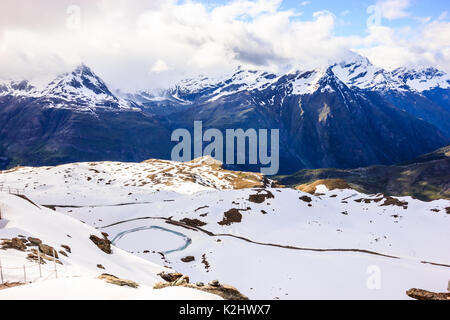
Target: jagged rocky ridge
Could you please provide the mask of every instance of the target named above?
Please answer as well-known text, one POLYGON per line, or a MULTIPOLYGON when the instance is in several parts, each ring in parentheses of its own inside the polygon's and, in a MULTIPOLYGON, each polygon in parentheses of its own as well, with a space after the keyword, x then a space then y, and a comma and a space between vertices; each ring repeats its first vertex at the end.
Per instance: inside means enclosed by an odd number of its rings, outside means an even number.
MULTIPOLYGON (((291 173, 303 168, 353 168, 376 164, 387 165, 405 161, 448 144, 450 140, 450 124, 449 75, 432 68, 425 68, 416 70, 400 69, 389 71, 374 67, 366 58, 356 56, 348 61, 312 70, 296 71, 280 75, 267 72, 239 69, 230 75, 219 78, 202 77, 183 81, 171 88, 135 93, 113 93, 99 77, 85 65, 78 66, 73 72, 61 75, 41 91, 25 81, 0 84, 0 167, 6 168, 18 165, 44 165, 97 160, 138 161, 150 158, 169 159, 173 144, 170 140, 170 133, 177 128, 192 129, 194 120, 203 120, 204 129, 251 128, 280 129, 280 173, 291 173)), ((259 170, 258 166, 241 166, 237 169, 259 170)))

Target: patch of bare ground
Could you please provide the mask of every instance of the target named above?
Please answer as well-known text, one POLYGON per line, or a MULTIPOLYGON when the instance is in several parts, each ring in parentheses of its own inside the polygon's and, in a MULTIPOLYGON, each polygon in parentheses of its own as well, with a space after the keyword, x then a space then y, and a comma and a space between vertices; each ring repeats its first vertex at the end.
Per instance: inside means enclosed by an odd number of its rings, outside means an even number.
POLYGON ((182 274, 177 272, 171 273, 162 272, 157 275, 161 277, 161 278, 167 282, 172 282, 182 277, 184 275, 182 274))
POLYGON ((210 266, 210 265, 206 258, 206 254, 203 254, 202 257, 201 263, 202 263, 207 271, 208 272, 209 272, 210 266))
POLYGON ((110 254, 112 253, 111 246, 111 241, 106 237, 109 236, 105 233, 102 233, 103 237, 103 239, 98 237, 94 235, 91 235, 89 238, 99 249, 108 254, 110 254))
MULTIPOLYGON (((179 163, 161 160, 151 159, 143 162, 161 167, 161 169, 147 176, 153 183, 169 185, 172 183, 166 178, 179 177, 182 181, 204 184, 199 177, 205 174, 216 177, 215 179, 225 180, 232 189, 239 189, 259 187, 263 187, 274 184, 269 180, 259 173, 232 171, 224 169, 222 163, 210 157, 201 157, 185 163, 179 163)), ((210 186, 210 183, 205 184, 210 186)))
POLYGON ((260 204, 267 200, 268 199, 273 199, 274 197, 274 196, 270 191, 263 189, 257 189, 256 192, 258 193, 249 195, 249 197, 248 201, 255 203, 260 204))
POLYGON ((359 203, 363 202, 367 204, 374 202, 374 203, 378 203, 384 200, 384 202, 379 206, 390 206, 390 205, 402 207, 405 209, 409 208, 408 207, 408 202, 404 201, 388 196, 381 196, 383 197, 375 198, 365 198, 355 199, 354 201, 359 203))
POLYGON ((191 262, 195 260, 195 257, 193 256, 188 256, 181 258, 181 261, 187 263, 191 262))
POLYGON ((206 225, 208 224, 198 219, 194 219, 184 218, 181 220, 179 220, 189 226, 196 227, 201 227, 206 225))
POLYGON ((226 300, 248 300, 248 297, 240 293, 236 288, 229 285, 221 284, 216 280, 212 281, 206 285, 202 283, 198 283, 194 284, 189 283, 189 277, 180 274, 176 274, 180 276, 170 282, 160 282, 154 285, 153 289, 160 289, 168 287, 176 286, 189 288, 203 291, 209 293, 217 295, 221 297, 226 300))
POLYGON ((321 185, 325 185, 326 186, 328 190, 345 189, 350 189, 351 187, 345 180, 341 179, 321 179, 313 182, 300 185, 296 187, 296 189, 307 193, 314 194, 316 193, 316 190, 317 186, 321 185))
POLYGON ((450 207, 446 207, 445 210, 446 210, 446 214, 450 214, 450 207))
POLYGON ((120 286, 128 286, 132 288, 138 288, 139 286, 139 284, 133 281, 119 278, 113 275, 105 273, 104 273, 97 278, 105 281, 108 283, 120 286))
POLYGON ((242 215, 239 211, 239 209, 233 208, 224 213, 224 216, 222 220, 217 223, 220 225, 230 225, 233 223, 240 223, 242 220, 242 215))
POLYGON ((20 282, 6 282, 8 283, 0 284, 0 290, 2 290, 18 286, 24 285, 24 283, 20 282))
POLYGON ((307 203, 308 203, 312 202, 312 198, 308 196, 301 196, 303 197, 299 197, 299 199, 307 203))
POLYGON ((56 263, 61 264, 63 263, 59 259, 57 250, 50 246, 43 243, 40 239, 31 237, 27 239, 21 236, 10 239, 2 239, 0 245, 0 249, 5 250, 15 250, 25 252, 29 252, 26 259, 32 262, 38 262, 38 257, 40 254, 40 263, 45 265, 45 260, 50 261, 55 260, 56 263), (39 255, 37 250, 39 250, 39 255))
POLYGON ((407 291, 406 292, 407 295, 412 298, 418 300, 441 300, 450 301, 450 292, 444 293, 436 293, 421 289, 414 288, 407 291))

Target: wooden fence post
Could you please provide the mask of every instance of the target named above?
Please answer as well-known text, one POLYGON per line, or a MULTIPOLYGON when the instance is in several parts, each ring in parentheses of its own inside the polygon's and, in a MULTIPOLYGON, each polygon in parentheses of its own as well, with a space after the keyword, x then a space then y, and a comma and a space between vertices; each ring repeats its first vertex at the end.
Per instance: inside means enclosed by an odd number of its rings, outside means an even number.
POLYGON ((57 273, 56 260, 55 253, 55 249, 53 249, 53 254, 54 270, 56 279, 58 278, 57 273))
POLYGON ((4 284, 3 275, 2 269, 1 258, 0 261, 0 272, 1 284, 4 284))

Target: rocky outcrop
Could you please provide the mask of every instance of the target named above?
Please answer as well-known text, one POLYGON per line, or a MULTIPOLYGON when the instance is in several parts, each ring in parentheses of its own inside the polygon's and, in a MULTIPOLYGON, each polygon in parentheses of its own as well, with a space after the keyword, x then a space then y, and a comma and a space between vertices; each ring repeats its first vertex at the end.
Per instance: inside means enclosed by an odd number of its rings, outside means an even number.
POLYGON ((444 293, 436 293, 421 289, 414 288, 407 291, 406 294, 410 297, 417 300, 449 300, 450 302, 450 292, 444 293))
POLYGON ((158 274, 158 275, 167 282, 172 282, 183 276, 183 274, 175 272, 174 273, 170 273, 162 272, 158 274))
POLYGON ((62 249, 63 247, 67 253, 71 253, 71 248, 67 245, 61 245, 62 249))
POLYGON ((302 184, 297 186, 296 189, 307 193, 314 194, 316 193, 316 188, 320 185, 324 185, 329 190, 343 189, 347 189, 351 188, 350 186, 345 180, 341 179, 320 179, 310 183, 302 184))
POLYGON ((260 204, 267 200, 267 199, 271 199, 275 197, 274 196, 270 191, 263 189, 259 189, 255 191, 257 191, 257 194, 253 194, 249 195, 249 197, 248 201, 255 203, 260 204))
POLYGON ((193 284, 189 283, 189 277, 178 273, 167 274, 163 273, 159 274, 167 282, 160 282, 154 285, 153 289, 160 289, 173 286, 179 286, 199 290, 220 296, 221 297, 226 300, 248 300, 248 297, 242 294, 235 288, 231 286, 227 285, 220 284, 219 280, 214 280, 210 282, 206 285, 200 282, 193 284), (172 281, 168 281, 165 279, 175 279, 172 281))
POLYGON ((90 239, 99 249, 108 254, 110 254, 112 253, 111 246, 111 241, 108 239, 106 234, 101 234, 103 235, 103 239, 93 235, 90 236, 90 239))
POLYGON ((58 259, 58 254, 54 248, 48 245, 41 243, 39 245, 39 251, 46 255, 53 257, 53 256, 58 259))
POLYGON ((195 257, 193 256, 188 256, 181 258, 181 261, 186 263, 191 262, 195 260, 195 257))
POLYGON ((217 223, 220 225, 230 225, 233 223, 240 223, 242 219, 242 215, 239 210, 240 209, 232 208, 224 213, 224 216, 222 220, 217 223))
POLYGON ((27 248, 26 243, 29 242, 25 239, 15 237, 11 239, 6 239, 2 240, 1 245, 1 249, 5 250, 10 249, 12 249, 20 251, 26 251, 27 248))
POLYGON ((196 227, 201 227, 206 225, 206 223, 198 219, 194 219, 184 218, 183 219, 179 221, 182 222, 189 226, 196 227))
POLYGON ((228 285, 224 285, 220 284, 217 280, 211 282, 207 285, 200 283, 193 284, 189 283, 189 279, 187 276, 183 276, 172 282, 161 283, 157 283, 154 287, 154 289, 160 289, 172 286, 179 286, 199 290, 220 296, 221 297, 226 300, 248 300, 248 297, 240 293, 237 289, 233 287, 228 285))
POLYGON ((30 243, 36 246, 39 246, 42 242, 39 238, 29 237, 27 238, 30 243))
POLYGON ((97 278, 100 279, 112 284, 120 286, 128 286, 132 288, 138 288, 139 286, 139 284, 133 281, 119 278, 113 275, 105 273, 104 273, 97 278))

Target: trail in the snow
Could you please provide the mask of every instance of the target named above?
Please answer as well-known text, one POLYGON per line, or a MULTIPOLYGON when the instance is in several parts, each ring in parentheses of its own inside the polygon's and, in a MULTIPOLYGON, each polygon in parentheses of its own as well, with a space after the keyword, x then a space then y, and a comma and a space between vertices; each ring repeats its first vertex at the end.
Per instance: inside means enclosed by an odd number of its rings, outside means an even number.
POLYGON ((241 236, 237 236, 232 234, 216 234, 202 228, 198 227, 191 226, 179 221, 174 220, 164 217, 139 217, 141 218, 136 218, 117 222, 106 226, 100 227, 97 229, 103 229, 132 221, 152 219, 157 220, 163 220, 167 223, 178 226, 186 228, 192 230, 201 231, 209 236, 220 237, 231 237, 245 241, 251 243, 259 245, 277 247, 285 249, 289 249, 302 251, 325 252, 355 252, 368 254, 380 256, 395 259, 400 259, 400 257, 385 254, 373 251, 362 249, 349 249, 333 248, 329 249, 317 248, 311 248, 299 247, 287 245, 283 245, 270 243, 266 243, 252 240, 241 236))

